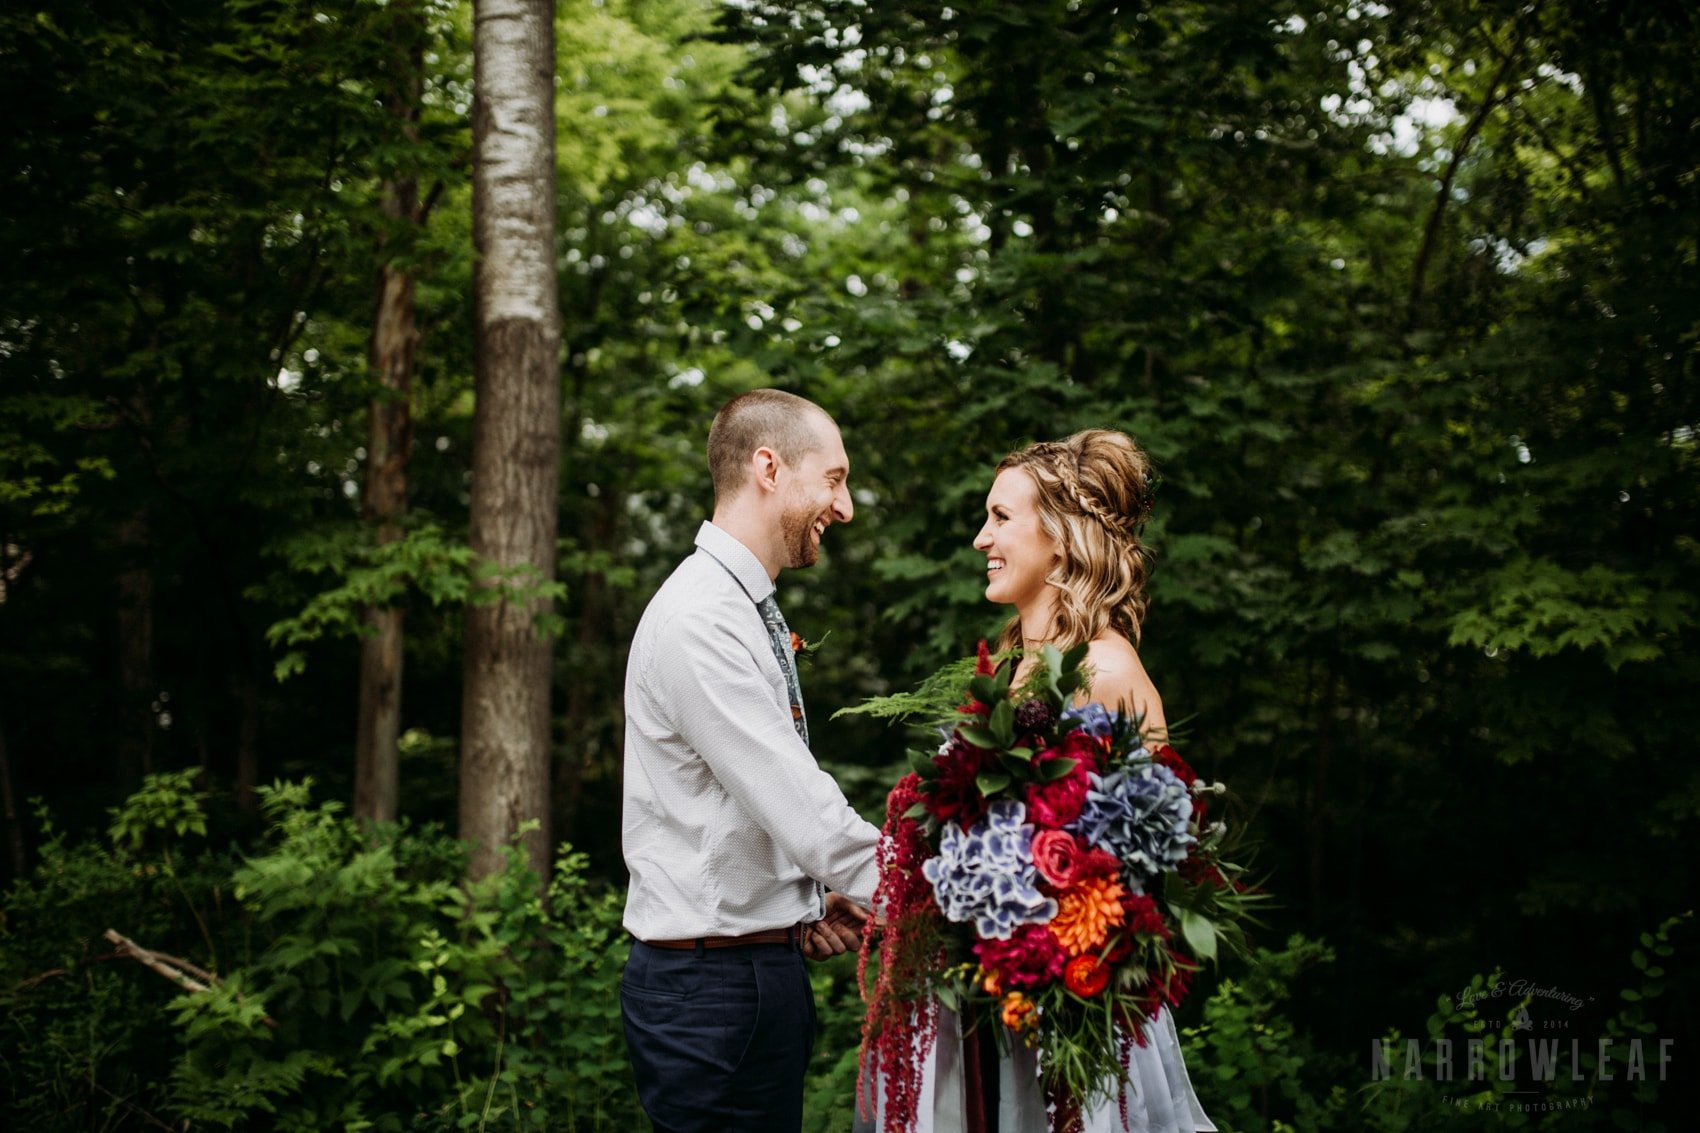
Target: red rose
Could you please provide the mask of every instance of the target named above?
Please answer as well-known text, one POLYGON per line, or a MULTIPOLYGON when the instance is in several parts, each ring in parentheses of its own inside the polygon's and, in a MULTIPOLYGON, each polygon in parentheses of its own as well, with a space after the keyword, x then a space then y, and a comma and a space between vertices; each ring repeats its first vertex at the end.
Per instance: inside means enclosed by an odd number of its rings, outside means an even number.
POLYGON ((1083 998, 1093 998, 1102 993, 1107 986, 1111 975, 1110 968, 1092 954, 1077 956, 1068 962, 1064 971, 1064 983, 1068 990, 1083 998))
POLYGON ((1072 886, 1078 880, 1080 863, 1085 856, 1085 849, 1074 835, 1058 829, 1044 829, 1034 836, 1031 849, 1034 862, 1039 873, 1046 881, 1059 890, 1072 886))

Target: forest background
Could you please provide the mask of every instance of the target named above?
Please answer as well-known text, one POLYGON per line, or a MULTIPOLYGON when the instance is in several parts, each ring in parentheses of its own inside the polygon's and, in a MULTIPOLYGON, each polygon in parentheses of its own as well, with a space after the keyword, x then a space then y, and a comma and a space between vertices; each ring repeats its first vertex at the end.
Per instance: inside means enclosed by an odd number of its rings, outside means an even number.
MULTIPOLYGON (((1700 21, 1691 4, 1432 0, 1274 5, 1243 0, 802 1, 564 0, 553 14, 559 416, 510 410, 513 436, 558 438, 558 477, 538 499, 557 523, 544 564, 490 575, 477 530, 503 516, 471 487, 474 456, 520 457, 474 435, 482 385, 501 376, 475 349, 473 6, 458 0, 52 0, 0 12, 4 209, 0 216, 0 758, 7 893, 0 933, 0 1109, 8 1129, 640 1128, 617 1019, 621 681, 634 621, 711 506, 702 446, 711 412, 735 391, 774 384, 832 410, 852 456, 857 519, 830 532, 820 566, 780 580, 789 623, 820 648, 803 674, 819 758, 873 817, 911 737, 834 710, 910 684, 998 627, 971 543, 994 462, 1020 444, 1102 424, 1131 431, 1160 465, 1153 600, 1142 649, 1195 767, 1230 784, 1277 906, 1252 958, 1225 958, 1180 1014, 1200 1094, 1223 1129, 1662 1128, 1695 1110, 1694 861, 1700 848, 1700 467, 1700 83, 1700 21), (527 753, 548 803, 525 831, 478 825, 507 776, 463 773, 469 682, 492 671, 480 610, 517 610, 547 658, 527 694, 551 707, 527 753), (1544 1081, 1523 1043, 1562 1040, 1561 1073, 1544 1081), (1485 1038, 1492 1074, 1465 1081, 1468 1038, 1485 1038), (107 929, 164 956, 150 972, 107 929)), ((809 1090, 809 1129, 847 1129, 859 1019, 851 962, 816 968, 822 1023, 809 1090)))

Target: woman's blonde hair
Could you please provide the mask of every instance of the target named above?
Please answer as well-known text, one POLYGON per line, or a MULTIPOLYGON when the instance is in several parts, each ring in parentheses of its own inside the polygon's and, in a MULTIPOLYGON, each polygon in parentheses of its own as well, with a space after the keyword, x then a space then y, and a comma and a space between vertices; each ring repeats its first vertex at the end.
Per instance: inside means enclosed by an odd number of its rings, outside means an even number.
MULTIPOLYGON (((1155 482, 1149 457, 1127 435, 1115 430, 1088 429, 1060 441, 1036 443, 1009 455, 997 467, 998 472, 1017 467, 1028 473, 1037 486, 1038 514, 1043 529, 1055 540, 1061 555, 1046 581, 1057 589, 1056 614, 1049 641, 1061 649, 1094 640, 1109 627, 1137 644, 1148 604, 1147 586, 1152 560, 1140 537, 1150 512, 1155 482)), ((999 643, 1002 650, 1024 645, 1019 614, 1006 625, 999 643)))

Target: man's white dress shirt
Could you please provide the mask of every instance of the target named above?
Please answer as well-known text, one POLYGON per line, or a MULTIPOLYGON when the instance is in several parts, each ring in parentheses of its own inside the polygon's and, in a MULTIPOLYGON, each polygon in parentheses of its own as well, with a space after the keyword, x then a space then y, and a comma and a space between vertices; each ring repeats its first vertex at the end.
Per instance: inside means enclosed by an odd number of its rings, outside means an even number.
POLYGON ((685 559, 652 598, 633 638, 627 669, 622 843, 630 881, 623 926, 638 939, 655 940, 748 934, 817 919, 822 911, 817 882, 870 905, 877 878, 875 859, 878 830, 853 812, 833 778, 821 770, 794 726, 785 679, 756 605, 775 588, 755 554, 727 532, 705 521, 696 536, 697 552, 685 559))

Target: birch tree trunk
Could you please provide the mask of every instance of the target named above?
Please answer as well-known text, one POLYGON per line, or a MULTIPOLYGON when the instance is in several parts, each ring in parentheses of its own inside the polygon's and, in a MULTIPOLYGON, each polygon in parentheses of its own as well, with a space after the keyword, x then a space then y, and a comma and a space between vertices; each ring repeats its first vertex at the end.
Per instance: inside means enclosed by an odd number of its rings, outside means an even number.
MULTIPOLYGON (((560 452, 560 320, 555 269, 554 41, 552 0, 475 0, 474 237, 479 258, 475 277, 476 375, 470 543, 481 564, 502 573, 511 586, 515 567, 527 572, 524 584, 553 582, 560 452)), ((552 607, 547 598, 518 601, 503 599, 469 604, 466 629, 461 738, 460 833, 472 846, 471 874, 478 878, 501 867, 500 849, 528 821, 539 824, 524 840, 532 865, 546 876, 548 861, 551 646, 536 624, 552 607)))
MULTIPOLYGON (((370 402, 368 456, 363 503, 366 520, 375 525, 379 546, 400 540, 408 493, 407 470, 412 438, 411 391, 417 367, 418 334, 414 272, 407 262, 414 231, 425 221, 415 175, 403 173, 390 176, 381 187, 386 226, 368 360, 382 391, 370 402)), ((403 610, 398 606, 366 607, 362 616, 372 632, 361 641, 353 815, 368 822, 392 822, 397 816, 399 777, 399 740, 404 664, 403 610)), ((392 4, 394 53, 386 102, 390 113, 400 120, 402 138, 416 146, 423 85, 424 17, 417 3, 392 4)))

